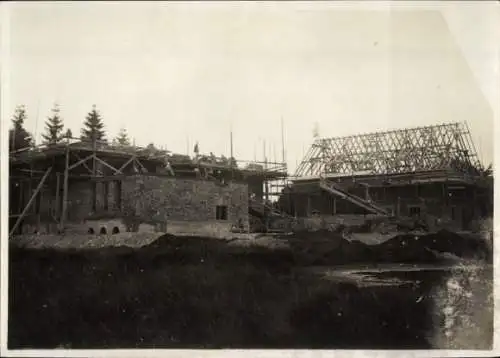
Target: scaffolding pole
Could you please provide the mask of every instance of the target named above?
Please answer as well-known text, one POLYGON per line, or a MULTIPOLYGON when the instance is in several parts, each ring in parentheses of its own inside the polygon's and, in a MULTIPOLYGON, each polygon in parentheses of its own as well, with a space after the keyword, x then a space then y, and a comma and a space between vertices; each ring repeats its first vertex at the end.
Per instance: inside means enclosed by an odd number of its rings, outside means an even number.
POLYGON ((52 168, 53 167, 49 167, 40 181, 35 191, 20 215, 17 219, 9 234, 10 237, 14 233, 17 228, 32 204, 42 187, 50 172, 52 168))
POLYGON ((56 193, 55 199, 56 197, 55 208, 55 216, 56 218, 60 218, 60 177, 60 173, 56 173, 56 193))
POLYGON ((233 133, 231 128, 230 135, 230 157, 231 175, 231 179, 234 179, 234 171, 233 154, 233 133))
POLYGON ((68 188, 69 160, 70 150, 68 145, 66 149, 65 167, 63 183, 63 194, 62 211, 59 223, 59 230, 62 231, 64 230, 64 225, 66 220, 67 210, 67 204, 68 188))

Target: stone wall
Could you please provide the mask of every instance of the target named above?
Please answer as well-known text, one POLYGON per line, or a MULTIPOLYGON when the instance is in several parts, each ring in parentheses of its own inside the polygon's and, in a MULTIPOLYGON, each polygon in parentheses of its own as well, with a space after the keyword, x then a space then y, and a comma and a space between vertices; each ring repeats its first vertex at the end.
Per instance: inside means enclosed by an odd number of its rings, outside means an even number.
MULTIPOLYGON (((80 182, 70 182, 68 186, 67 221, 70 222, 83 222, 84 219, 92 213, 93 195, 93 183, 89 181, 82 181, 80 182)), ((60 197, 61 201, 61 205, 60 209, 62 212, 62 193, 60 197)))
POLYGON ((246 184, 232 183, 223 185, 217 182, 193 179, 185 179, 147 175, 136 175, 125 178, 122 182, 122 209, 126 216, 138 216, 144 218, 150 218, 156 221, 211 221, 216 219, 216 206, 226 206, 228 215, 227 220, 220 220, 235 223, 240 219, 248 226, 248 189, 246 184))
MULTIPOLYGON (((194 179, 183 179, 151 175, 136 175, 124 178, 122 182, 114 181, 96 183, 89 181, 70 181, 68 193, 66 231, 86 233, 90 227, 95 226, 94 231, 102 225, 89 225, 88 219, 93 213, 93 195, 97 192, 95 214, 113 213, 120 222, 119 228, 121 232, 128 230, 133 231, 164 231, 162 223, 174 221, 187 221, 211 223, 210 227, 220 225, 225 227, 237 223, 240 218, 248 229, 248 188, 246 184, 237 183, 221 184, 217 182, 194 179), (227 206, 227 220, 216 220, 216 206, 227 206), (132 223, 135 228, 128 228, 132 223)), ((42 231, 57 232, 57 228, 54 221, 51 217, 55 210, 55 190, 43 189, 40 206, 41 223, 37 221, 35 216, 24 219, 22 232, 42 231)), ((61 191, 59 210, 62 210, 62 189, 61 191)), ((112 230, 114 225, 104 225, 112 230)), ((35 202, 32 210, 35 212, 35 202)))

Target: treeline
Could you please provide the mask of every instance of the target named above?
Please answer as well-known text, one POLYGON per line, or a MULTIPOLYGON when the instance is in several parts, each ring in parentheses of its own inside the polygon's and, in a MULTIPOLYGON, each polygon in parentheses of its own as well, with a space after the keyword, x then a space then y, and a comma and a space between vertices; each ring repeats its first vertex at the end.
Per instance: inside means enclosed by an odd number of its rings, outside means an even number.
MULTIPOLYGON (((25 122, 27 118, 27 111, 26 106, 20 104, 16 109, 12 119, 12 126, 9 132, 9 150, 12 151, 27 148, 32 148, 36 145, 34 136, 25 128, 25 122)), ((42 135, 42 143, 48 145, 57 144, 74 137, 70 128, 65 129, 64 121, 61 115, 59 105, 55 104, 45 122, 44 131, 42 135)), ((102 116, 94 104, 92 109, 86 116, 83 122, 79 137, 81 141, 105 143, 108 143, 107 136, 102 116)), ((131 141, 125 128, 121 128, 118 134, 111 140, 111 145, 118 146, 132 146, 131 141)), ((147 146, 154 149, 154 144, 152 143, 147 146)))

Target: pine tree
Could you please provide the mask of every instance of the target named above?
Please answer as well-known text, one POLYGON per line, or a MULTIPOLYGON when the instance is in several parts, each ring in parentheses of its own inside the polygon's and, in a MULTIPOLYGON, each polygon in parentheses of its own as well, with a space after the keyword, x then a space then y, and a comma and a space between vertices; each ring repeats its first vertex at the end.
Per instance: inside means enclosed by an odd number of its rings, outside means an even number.
POLYGON ((104 126, 101 116, 97 109, 95 105, 93 105, 92 111, 87 114, 84 124, 84 128, 81 129, 81 140, 90 142, 97 141, 106 141, 104 126))
POLYGON ((12 119, 13 128, 9 130, 9 150, 11 151, 33 146, 34 143, 31 135, 24 127, 24 122, 27 118, 26 109, 24 105, 16 107, 15 113, 12 119))
POLYGON ((127 133, 125 128, 121 128, 118 134, 113 141, 114 144, 120 146, 129 146, 131 145, 130 140, 127 133))
POLYGON ((64 138, 68 139, 68 140, 72 138, 73 137, 71 129, 68 128, 65 133, 64 138))
POLYGON ((46 133, 42 135, 43 140, 45 144, 56 144, 60 142, 64 138, 63 131, 64 125, 62 120, 60 116, 60 111, 59 107, 56 103, 52 111, 52 116, 47 119, 46 124, 46 133))

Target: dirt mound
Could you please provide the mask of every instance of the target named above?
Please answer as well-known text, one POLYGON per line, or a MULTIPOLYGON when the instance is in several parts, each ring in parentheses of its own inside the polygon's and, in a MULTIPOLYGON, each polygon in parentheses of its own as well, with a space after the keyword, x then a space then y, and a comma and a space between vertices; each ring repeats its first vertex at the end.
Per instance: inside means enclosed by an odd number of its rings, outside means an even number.
POLYGON ((322 264, 378 263, 430 263, 446 261, 450 256, 467 259, 471 258, 491 260, 492 256, 486 241, 478 238, 466 237, 444 230, 434 234, 422 235, 414 235, 408 234, 400 235, 380 244, 374 245, 368 245, 362 242, 349 240, 340 233, 331 232, 326 230, 320 230, 313 232, 301 231, 288 238, 291 249, 297 262, 308 264, 322 264))
POLYGON ((485 259, 489 260, 491 253, 486 241, 478 237, 466 237, 446 230, 442 230, 436 233, 425 235, 407 235, 397 236, 377 246, 377 250, 390 252, 396 255, 401 254, 407 254, 411 253, 416 254, 424 251, 450 254, 464 259, 475 258, 485 259))

